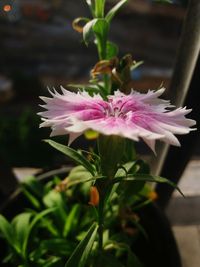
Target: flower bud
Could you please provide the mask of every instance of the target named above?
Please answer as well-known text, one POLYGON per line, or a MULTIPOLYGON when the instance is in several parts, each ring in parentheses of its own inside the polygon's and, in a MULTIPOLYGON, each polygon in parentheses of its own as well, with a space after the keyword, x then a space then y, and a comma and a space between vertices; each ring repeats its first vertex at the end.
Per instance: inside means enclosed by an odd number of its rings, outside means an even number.
POLYGON ((90 188, 90 199, 89 204, 93 206, 98 206, 99 202, 99 193, 97 187, 93 186, 90 188))

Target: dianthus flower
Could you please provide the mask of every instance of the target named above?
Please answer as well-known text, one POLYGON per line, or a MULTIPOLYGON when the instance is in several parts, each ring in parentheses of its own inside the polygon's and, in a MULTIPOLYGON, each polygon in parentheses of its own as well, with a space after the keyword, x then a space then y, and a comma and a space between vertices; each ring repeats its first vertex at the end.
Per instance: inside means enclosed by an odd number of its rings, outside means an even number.
POLYGON ((191 126, 195 125, 195 121, 184 117, 192 110, 183 108, 172 110, 169 101, 159 99, 160 95, 164 92, 164 88, 154 91, 149 90, 146 94, 132 91, 128 96, 117 90, 113 95, 108 96, 107 102, 98 94, 91 96, 86 92, 79 92, 77 93, 71 92, 61 87, 62 95, 55 91, 51 92, 52 98, 40 97, 46 103, 41 106, 47 110, 39 113, 43 121, 40 126, 43 127, 51 127, 52 131, 51 136, 69 134, 69 144, 85 131, 91 129, 105 135, 116 135, 137 141, 141 138, 155 152, 155 141, 159 139, 171 145, 181 146, 174 134, 186 134, 193 130, 191 126))

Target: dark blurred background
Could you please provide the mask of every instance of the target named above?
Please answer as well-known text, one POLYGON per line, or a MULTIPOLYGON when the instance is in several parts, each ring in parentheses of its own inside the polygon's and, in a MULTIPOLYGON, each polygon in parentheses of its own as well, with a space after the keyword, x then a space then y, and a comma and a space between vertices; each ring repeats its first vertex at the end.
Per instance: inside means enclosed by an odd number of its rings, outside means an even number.
MULTIPOLYGON (((90 70, 97 60, 96 48, 90 45, 88 50, 81 40, 81 35, 73 30, 71 24, 76 17, 90 17, 85 0, 0 0, 0 104, 0 160, 5 164, 15 167, 27 166, 32 167, 49 167, 58 164, 62 159, 57 153, 40 140, 48 137, 50 129, 39 129, 40 120, 36 114, 39 110, 39 95, 48 95, 47 86, 51 88, 53 86, 57 88, 61 85, 66 86, 70 83, 88 82, 90 70)), ((110 39, 118 44, 120 48, 120 56, 130 52, 137 61, 143 60, 145 64, 133 72, 133 88, 143 91, 158 88, 162 82, 167 89, 171 77, 178 43, 186 10, 187 1, 176 1, 172 4, 165 4, 148 0, 130 0, 113 21, 111 30, 110 39)), ((107 1, 107 8, 111 7, 116 1, 107 1)))

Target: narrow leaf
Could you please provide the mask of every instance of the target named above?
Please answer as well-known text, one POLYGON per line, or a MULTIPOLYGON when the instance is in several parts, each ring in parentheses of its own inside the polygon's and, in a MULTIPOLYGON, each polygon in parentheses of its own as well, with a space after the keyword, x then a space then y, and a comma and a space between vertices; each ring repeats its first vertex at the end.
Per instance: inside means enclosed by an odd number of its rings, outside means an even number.
POLYGON ((33 206, 34 208, 39 209, 41 208, 41 205, 39 201, 32 193, 27 190, 23 184, 20 186, 22 187, 22 191, 25 196, 30 202, 33 206))
POLYGON ((115 175, 115 178, 125 175, 127 175, 129 172, 133 167, 136 163, 136 161, 132 161, 134 162, 128 162, 119 167, 115 175))
POLYGON ((95 0, 86 0, 86 2, 88 5, 93 16, 95 16, 95 0))
POLYGON ((88 231, 85 237, 79 244, 76 248, 67 262, 65 266, 66 267, 84 267, 89 256, 94 242, 96 237, 97 231, 98 228, 97 223, 93 223, 93 224, 88 231))
POLYGON ((32 214, 27 212, 18 215, 13 219, 12 223, 15 233, 15 234, 18 244, 20 250, 21 252, 27 235, 30 221, 32 214))
POLYGON ((58 221, 60 226, 62 226, 65 222, 67 218, 67 215, 65 206, 66 204, 60 192, 54 191, 56 190, 52 190, 46 194, 43 199, 43 202, 47 208, 56 208, 56 209, 54 213, 55 217, 56 217, 56 221, 58 221))
POLYGON ((35 178, 34 176, 31 176, 26 178, 22 181, 22 185, 29 191, 39 198, 43 196, 44 192, 43 186, 40 181, 35 178))
POLYGON ((40 267, 61 267, 62 265, 61 259, 60 257, 52 256, 45 260, 45 263, 40 267))
POLYGON ((32 262, 37 261, 42 258, 43 255, 53 253, 53 255, 69 257, 75 248, 76 247, 76 243, 71 241, 59 238, 54 238, 52 239, 42 240, 37 248, 28 255, 32 262))
POLYGON ((96 23, 97 19, 94 19, 92 20, 87 23, 86 24, 83 28, 83 39, 86 45, 88 45, 88 44, 91 39, 93 35, 93 25, 96 23))
POLYGON ((143 178, 141 179, 145 179, 145 177, 151 182, 161 183, 165 183, 173 187, 184 197, 184 195, 178 186, 174 183, 168 179, 163 177, 151 175, 149 174, 145 175, 147 174, 135 174, 134 176, 139 178, 139 179, 143 178))
POLYGON ((12 247, 16 247, 15 244, 16 241, 15 238, 13 226, 9 223, 5 217, 0 214, 0 231, 3 235, 3 236, 5 239, 12 247))
POLYGON ((91 181, 95 179, 88 170, 87 170, 82 166, 77 166, 73 168, 69 174, 67 178, 68 181, 67 184, 68 189, 69 187, 77 184, 91 181))
POLYGON ((74 243, 68 240, 57 238, 53 239, 44 240, 42 243, 42 248, 43 248, 54 253, 58 253, 58 255, 71 255, 71 254, 75 248, 75 244, 77 243, 74 243))
POLYGON ((49 208, 51 209, 47 209, 37 214, 31 222, 28 228, 25 239, 23 245, 23 255, 26 255, 28 243, 30 236, 32 232, 32 231, 36 225, 42 218, 50 213, 51 213, 56 210, 54 209, 56 208, 49 208))
POLYGON ((183 197, 184 195, 181 191, 178 186, 166 178, 161 177, 159 176, 155 176, 148 174, 135 174, 131 175, 132 174, 122 177, 118 177, 113 180, 114 183, 124 181, 124 182, 133 181, 139 181, 143 182, 144 181, 148 182, 165 183, 170 185, 176 189, 183 197))
POLYGON ((92 164, 83 156, 80 154, 75 150, 67 146, 65 146, 54 141, 50 140, 45 140, 45 142, 46 142, 56 149, 64 154, 70 158, 75 162, 85 167, 88 171, 94 175, 94 168, 92 164))
POLYGON ((79 218, 81 208, 79 204, 75 204, 69 214, 66 220, 66 222, 64 226, 63 235, 65 237, 67 237, 68 234, 73 231, 76 226, 77 226, 79 218))
POLYGON ((106 20, 110 23, 113 18, 115 15, 119 10, 128 0, 122 0, 116 4, 108 13, 105 18, 106 18, 106 20))
POLYGON ((104 176, 93 176, 82 166, 77 166, 73 168, 67 177, 67 188, 71 187, 78 184, 90 182, 93 182, 99 179, 106 179, 106 177, 104 176))

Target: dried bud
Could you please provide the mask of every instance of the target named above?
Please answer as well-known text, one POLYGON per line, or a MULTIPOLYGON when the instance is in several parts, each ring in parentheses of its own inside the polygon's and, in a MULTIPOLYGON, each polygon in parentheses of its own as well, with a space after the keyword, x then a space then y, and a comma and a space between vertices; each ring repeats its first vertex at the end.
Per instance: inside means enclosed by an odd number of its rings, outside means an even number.
POLYGON ((66 191, 66 190, 68 186, 68 182, 69 182, 68 178, 66 178, 58 184, 55 188, 55 191, 59 192, 63 192, 66 191))
POLYGON ((92 77, 95 77, 100 74, 111 74, 114 68, 116 68, 116 67, 118 63, 118 59, 116 58, 114 58, 110 60, 102 60, 98 62, 97 63, 94 67, 91 72, 92 77))
POLYGON ((78 18, 77 18, 72 22, 72 26, 74 30, 80 33, 84 32, 83 31, 83 29, 86 23, 90 21, 89 20, 88 18, 80 17, 78 18))

